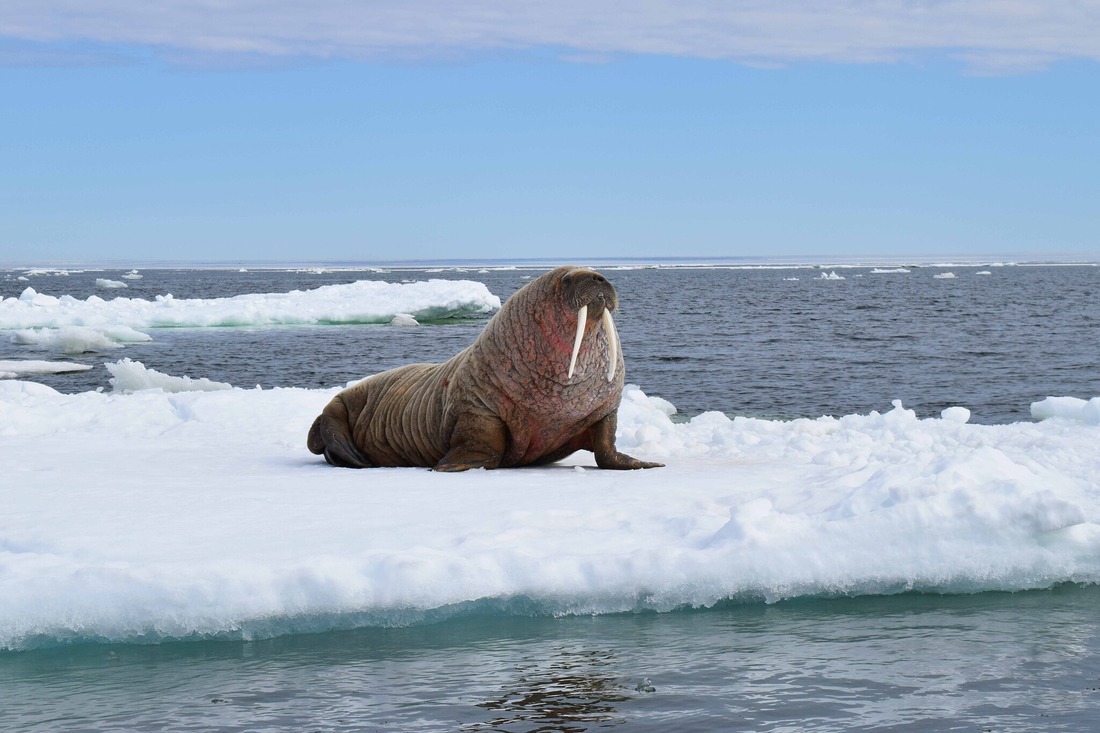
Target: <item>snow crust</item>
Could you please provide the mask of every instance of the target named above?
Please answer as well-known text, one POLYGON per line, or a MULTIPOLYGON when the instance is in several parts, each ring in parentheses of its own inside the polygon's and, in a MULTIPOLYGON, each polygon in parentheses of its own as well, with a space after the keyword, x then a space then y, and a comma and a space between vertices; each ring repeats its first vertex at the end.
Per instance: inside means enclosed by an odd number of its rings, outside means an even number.
POLYGON ((147 330, 174 327, 215 327, 370 323, 387 324, 397 318, 400 325, 485 312, 500 308, 501 302, 483 283, 468 281, 432 280, 408 283, 365 281, 323 286, 311 290, 282 293, 244 294, 226 298, 200 299, 176 299, 170 294, 156 296, 154 300, 120 297, 108 300, 95 295, 82 300, 66 295, 58 297, 39 293, 29 286, 19 297, 0 298, 0 331, 13 331, 9 338, 15 343, 56 350, 71 354, 117 348, 128 343, 153 340, 147 330))
POLYGON ((629 386, 619 412, 619 448, 633 455, 669 464, 663 469, 634 472, 598 471, 589 452, 541 468, 440 474, 423 469, 335 469, 305 449, 305 431, 336 390, 205 388, 200 380, 163 375, 126 360, 111 365, 116 390, 65 395, 38 383, 0 380, 0 504, 0 649, 22 649, 69 642, 258 637, 356 626, 422 623, 465 613, 581 614, 675 609, 723 602, 773 602, 794 597, 894 593, 912 590, 949 593, 1038 588, 1061 582, 1100 582, 1100 399, 1049 398, 1032 406, 1039 421, 996 426, 970 425, 965 407, 949 408, 940 419, 919 419, 899 402, 884 412, 781 422, 707 413, 677 424, 670 403, 629 386))

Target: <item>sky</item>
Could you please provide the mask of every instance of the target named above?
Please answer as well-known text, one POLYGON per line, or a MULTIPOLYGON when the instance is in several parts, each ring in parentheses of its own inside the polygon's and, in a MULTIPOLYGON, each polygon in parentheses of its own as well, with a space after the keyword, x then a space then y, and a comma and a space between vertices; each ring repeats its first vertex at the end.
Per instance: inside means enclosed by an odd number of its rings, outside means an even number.
POLYGON ((109 261, 386 261, 417 259, 769 258, 990 256, 1100 258, 1100 1, 987 0, 747 1, 550 2, 409 0, 405 2, 207 0, 137 3, 114 0, 5 0, 0 7, 0 263, 53 263, 109 261))

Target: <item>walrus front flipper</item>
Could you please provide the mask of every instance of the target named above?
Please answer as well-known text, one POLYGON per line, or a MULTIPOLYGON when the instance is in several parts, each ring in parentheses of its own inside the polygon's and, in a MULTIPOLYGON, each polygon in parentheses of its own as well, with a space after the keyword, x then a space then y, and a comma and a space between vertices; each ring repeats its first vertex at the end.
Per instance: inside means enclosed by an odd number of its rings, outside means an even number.
POLYGON ((307 437, 307 446, 313 453, 323 454, 327 462, 335 467, 360 468, 374 466, 354 443, 349 431, 347 422, 323 413, 314 420, 307 437))
POLYGON ((642 461, 620 452, 615 448, 615 436, 617 424, 617 413, 612 412, 590 428, 592 443, 592 448, 598 468, 606 469, 625 470, 664 467, 662 463, 642 461))
POLYGON ((435 471, 455 472, 478 468, 493 469, 499 467, 504 456, 507 439, 507 429, 503 421, 497 416, 473 413, 465 413, 459 417, 451 436, 449 450, 434 467, 435 471))

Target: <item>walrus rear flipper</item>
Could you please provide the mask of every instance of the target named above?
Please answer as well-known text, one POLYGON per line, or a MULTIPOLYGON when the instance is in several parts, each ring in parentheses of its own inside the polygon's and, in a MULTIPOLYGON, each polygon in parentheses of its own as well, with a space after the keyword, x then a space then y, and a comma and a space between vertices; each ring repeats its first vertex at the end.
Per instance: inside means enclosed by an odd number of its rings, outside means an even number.
POLYGON ((314 420, 307 437, 307 446, 314 454, 323 454, 328 463, 338 467, 361 468, 374 466, 355 444, 350 434, 346 420, 340 420, 323 413, 314 420))

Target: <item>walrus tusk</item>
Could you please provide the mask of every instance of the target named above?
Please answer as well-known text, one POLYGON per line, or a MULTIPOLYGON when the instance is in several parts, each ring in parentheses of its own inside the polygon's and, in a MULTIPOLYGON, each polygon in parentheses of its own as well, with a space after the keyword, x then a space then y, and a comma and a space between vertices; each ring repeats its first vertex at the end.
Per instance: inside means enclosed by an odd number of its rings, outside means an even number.
POLYGON ((584 335, 584 331, 587 320, 587 304, 578 310, 578 324, 569 366, 567 376, 568 378, 572 378, 575 368, 576 362, 584 335))
POLYGON ((609 365, 607 375, 607 379, 609 382, 613 380, 617 365, 619 346, 619 341, 613 320, 609 309, 605 308, 603 312, 602 319, 608 346, 609 365))

